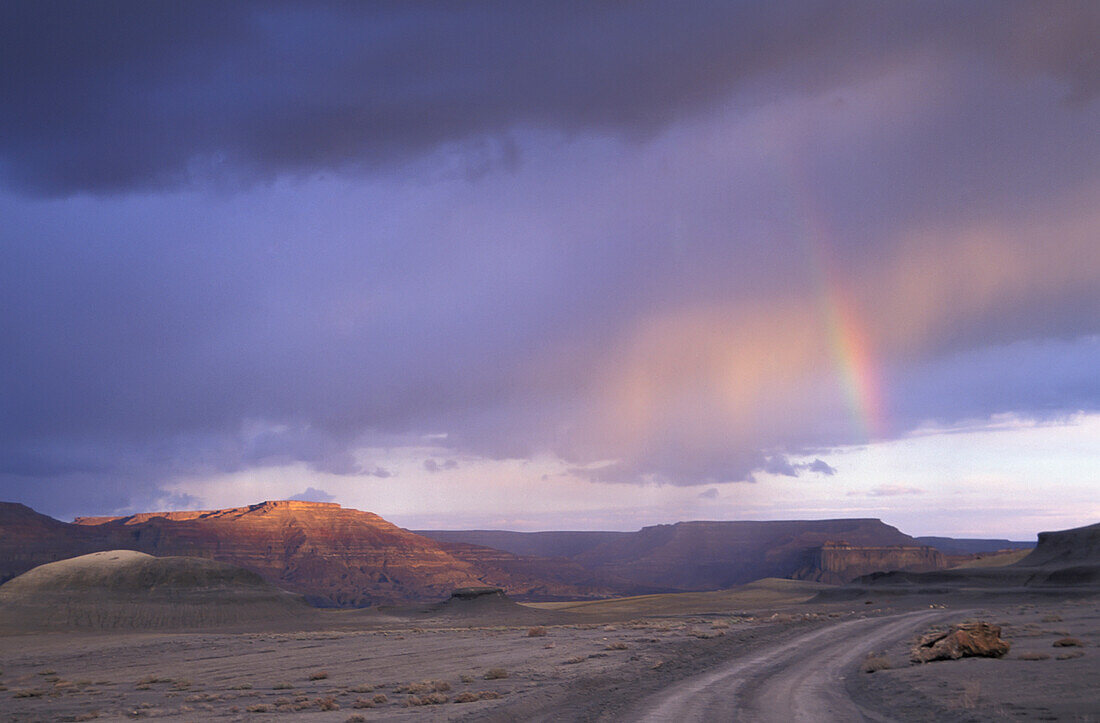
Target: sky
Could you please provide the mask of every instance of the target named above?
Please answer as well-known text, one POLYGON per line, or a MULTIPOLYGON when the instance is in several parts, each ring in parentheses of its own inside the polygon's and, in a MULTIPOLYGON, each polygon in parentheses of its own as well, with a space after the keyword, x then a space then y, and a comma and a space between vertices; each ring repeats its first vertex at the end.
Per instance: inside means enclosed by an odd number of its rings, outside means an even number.
POLYGON ((910 533, 1021 538, 1100 520, 1100 5, 1093 2, 675 2, 596 3, 42 2, 0 4, 0 473, 0 496, 56 517, 234 506, 293 496, 371 510, 407 528, 626 529, 681 520, 878 517, 910 533))

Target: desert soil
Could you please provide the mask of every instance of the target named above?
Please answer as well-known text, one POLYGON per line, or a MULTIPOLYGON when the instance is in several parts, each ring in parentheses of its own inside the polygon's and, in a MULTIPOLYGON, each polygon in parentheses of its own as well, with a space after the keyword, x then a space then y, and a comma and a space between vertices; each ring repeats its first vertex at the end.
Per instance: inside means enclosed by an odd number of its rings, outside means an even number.
POLYGON ((906 721, 960 721, 1049 720, 1091 722, 1100 721, 1100 597, 1060 600, 1028 599, 979 608, 967 617, 1002 625, 1002 636, 1012 647, 1002 659, 975 658, 911 665, 908 660, 910 639, 899 640, 879 651, 890 667, 873 673, 852 673, 846 681, 848 693, 863 706, 888 713, 891 719, 906 721), (1057 647, 1055 643, 1069 637, 1078 644, 1057 647))
POLYGON ((357 714, 367 720, 635 720, 664 715, 660 706, 685 689, 695 691, 687 700, 708 696, 706 681, 725 675, 727 687, 752 679, 751 694, 717 696, 740 707, 724 719, 755 720, 790 712, 767 701, 806 706, 818 699, 793 694, 809 676, 846 712, 850 705, 886 720, 1100 720, 1100 598, 1077 601, 1037 600, 929 607, 927 600, 865 605, 858 603, 784 606, 781 610, 726 610, 710 614, 626 615, 542 626, 545 634, 530 635, 531 625, 492 625, 492 620, 418 624, 382 618, 365 623, 374 627, 298 632, 142 633, 45 633, 0 636, 0 718, 11 721, 173 719, 346 721, 357 714), (975 617, 1002 624, 1013 647, 1004 660, 969 659, 909 666, 908 639, 937 621, 952 622, 975 617), (888 660, 889 668, 863 674, 859 669, 868 651, 888 660), (1064 636, 1081 641, 1079 646, 1053 647, 1064 636))

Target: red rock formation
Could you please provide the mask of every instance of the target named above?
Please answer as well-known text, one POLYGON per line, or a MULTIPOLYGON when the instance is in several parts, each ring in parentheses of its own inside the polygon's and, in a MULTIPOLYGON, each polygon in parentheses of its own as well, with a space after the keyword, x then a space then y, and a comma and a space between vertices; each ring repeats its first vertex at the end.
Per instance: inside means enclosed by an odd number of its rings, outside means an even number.
POLYGON ((38 514, 21 505, 0 504, 0 558, 5 579, 43 563, 100 550, 131 549, 158 556, 185 556, 212 559, 244 567, 285 589, 304 594, 315 603, 354 606, 443 599, 456 587, 488 584, 503 587, 509 594, 530 599, 557 599, 611 594, 616 591, 590 584, 593 574, 565 561, 546 561, 545 570, 536 559, 525 560, 501 551, 473 548, 448 551, 443 544, 400 528, 372 513, 342 508, 339 504, 296 501, 277 501, 226 510, 144 513, 123 517, 84 517, 70 525, 38 514))
POLYGON ((446 553, 439 544, 402 529, 371 513, 342 508, 339 504, 298 501, 270 501, 247 507, 203 512, 151 513, 108 519, 78 519, 79 524, 96 528, 127 547, 159 556, 178 555, 210 558, 251 569, 283 588, 304 594, 317 601, 350 606, 441 598, 457 587, 482 583, 482 575, 475 567, 446 553))
POLYGON ((922 572, 946 568, 948 564, 947 557, 933 547, 896 545, 878 546, 859 546, 841 542, 828 541, 823 544, 806 552, 806 563, 791 575, 792 578, 834 584, 846 583, 866 574, 899 570, 922 572))
POLYGON ((1001 657, 1009 651, 1011 645, 1000 637, 1001 627, 979 621, 955 625, 948 631, 933 631, 922 636, 911 650, 911 661, 915 663, 923 663, 941 660, 956 660, 963 657, 1001 657))
POLYGON ((104 549, 104 542, 98 534, 75 527, 38 513, 22 504, 12 503, 0 503, 0 584, 36 566, 104 549))

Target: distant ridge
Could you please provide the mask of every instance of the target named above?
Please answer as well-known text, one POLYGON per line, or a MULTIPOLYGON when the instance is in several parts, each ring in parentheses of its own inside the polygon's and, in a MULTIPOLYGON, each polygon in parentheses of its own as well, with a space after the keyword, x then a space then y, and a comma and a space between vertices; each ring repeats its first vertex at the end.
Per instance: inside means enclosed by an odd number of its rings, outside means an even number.
POLYGON ((1018 563, 995 567, 971 567, 925 572, 883 572, 866 575, 854 581, 854 590, 862 586, 903 591, 937 586, 980 588, 1100 588, 1100 523, 1068 530, 1039 533, 1035 549, 1018 563))
POLYGON ((512 599, 535 601, 577 600, 626 595, 723 589, 765 578, 788 578, 838 583, 872 572, 936 570, 945 566, 941 553, 875 518, 768 521, 693 521, 645 527, 635 532, 552 531, 531 533, 491 530, 410 532, 373 513, 346 508, 335 503, 277 500, 227 509, 136 513, 124 516, 81 517, 71 524, 57 521, 20 504, 0 503, 0 583, 41 564, 102 550, 129 549, 154 555, 208 558, 249 569, 280 588, 305 595, 313 604, 349 607, 444 600, 455 587, 500 586, 512 599))
POLYGON ((1031 549, 1035 547, 1035 542, 1016 541, 1001 539, 954 538, 927 536, 914 538, 920 544, 932 547, 947 555, 959 556, 1012 550, 1031 549))
POLYGON ((646 527, 636 532, 522 532, 478 530, 420 531, 423 535, 442 541, 488 545, 515 552, 567 557, 593 571, 629 581, 651 591, 697 591, 722 589, 769 577, 841 582, 877 569, 933 569, 947 565, 940 554, 919 544, 915 539, 875 518, 824 520, 754 521, 695 521, 646 527), (827 543, 844 543, 849 549, 821 555, 821 547, 827 543))
POLYGON ((440 600, 457 587, 488 584, 503 587, 510 594, 531 599, 589 598, 610 595, 620 590, 598 586, 600 576, 566 560, 545 570, 516 556, 482 548, 449 551, 444 544, 397 527, 374 513, 344 508, 334 503, 279 500, 220 510, 140 513, 126 516, 78 518, 78 523, 66 524, 37 513, 26 506, 0 502, 0 582, 40 564, 99 550, 128 549, 159 556, 183 556, 213 559, 250 569, 281 588, 306 595, 315 605, 358 606, 440 600))

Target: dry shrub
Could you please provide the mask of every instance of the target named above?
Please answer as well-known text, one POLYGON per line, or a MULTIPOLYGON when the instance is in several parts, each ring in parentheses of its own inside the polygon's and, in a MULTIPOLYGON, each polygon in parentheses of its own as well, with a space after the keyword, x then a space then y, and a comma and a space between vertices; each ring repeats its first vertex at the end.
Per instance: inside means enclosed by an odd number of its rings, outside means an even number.
MULTIPOLYGON (((46 670, 40 671, 36 674, 43 676, 56 675, 56 671, 52 669, 48 669, 46 670)), ((152 682, 156 682, 155 680, 152 682)))
POLYGON ((388 698, 386 694, 380 693, 373 696, 372 701, 376 704, 384 704, 388 702, 388 698))
POLYGON ((232 690, 251 690, 254 686, 250 683, 243 683, 233 686, 231 686, 227 689, 232 690))
POLYGON ((274 690, 286 690, 293 689, 294 686, 288 682, 280 682, 273 685, 272 688, 274 690))
POLYGON ((1072 637, 1065 637, 1053 642, 1052 647, 1083 647, 1084 643, 1080 640, 1072 637))
POLYGON ((354 714, 348 717, 345 721, 345 723, 365 723, 366 719, 364 716, 358 714, 354 714))
POLYGON ((461 682, 468 684, 473 682, 474 678, 472 676, 464 674, 460 676, 461 682))
POLYGON ((481 700, 488 700, 499 699, 503 696, 497 692, 484 690, 475 692, 465 692, 456 697, 453 702, 457 703, 474 702, 481 700))
POLYGON ((1031 661, 1039 661, 1048 659, 1051 657, 1048 653, 1034 652, 1025 652, 1018 655, 1016 659, 1031 661))
POLYGON ((359 709, 363 709, 374 708, 376 704, 370 700, 365 698, 358 698, 352 705, 353 708, 359 709))
POLYGON ((99 717, 99 713, 96 711, 91 711, 76 715, 72 720, 80 722, 87 721, 95 719, 99 717))
POLYGON ((616 641, 608 644, 605 648, 607 650, 626 650, 629 646, 625 643, 620 641, 616 641))
POLYGON ((1061 617, 1055 614, 1051 614, 1046 616, 1042 618, 1042 622, 1046 623, 1061 622, 1063 621, 1061 617))
POLYGON ((267 704, 260 703, 247 706, 245 710, 248 712, 262 713, 271 711, 271 706, 267 704))
POLYGON ((730 627, 730 623, 727 621, 717 621, 712 624, 711 628, 716 630, 721 629, 727 629, 730 627))
POLYGON ((603 626, 602 630, 606 632, 613 632, 618 630, 618 626, 611 624, 603 626))
POLYGON ((349 688, 349 692, 360 693, 366 693, 374 691, 374 686, 370 685, 359 685, 349 688))
POLYGON ((443 704, 448 702, 448 697, 442 693, 437 692, 428 694, 421 696, 410 696, 405 700, 404 705, 408 707, 432 705, 443 704))
POLYGON ((23 689, 15 692, 12 697, 15 698, 31 698, 46 696, 46 691, 38 689, 23 689))
POLYGON ((563 664, 576 664, 586 661, 587 657, 582 655, 580 656, 576 656, 564 661, 563 660, 563 664))
POLYGON ((873 673, 877 671, 891 669, 891 664, 889 658, 884 655, 879 655, 871 654, 865 658, 861 666, 861 671, 865 673, 873 673))
POLYGON ((323 680, 328 678, 329 674, 325 671, 321 670, 313 673, 309 677, 309 681, 323 680))
POLYGON ((502 679, 510 676, 504 668, 498 667, 487 670, 483 677, 486 680, 502 679))
POLYGON ((1080 650, 1073 650, 1063 653, 1056 656, 1056 660, 1067 660, 1082 657, 1086 654, 1080 650))
POLYGON ((445 692, 451 690, 451 686, 448 682, 440 680, 424 680, 422 681, 410 683, 403 686, 399 686, 394 690, 399 693, 407 693, 414 694, 436 692, 445 692))
POLYGON ((545 628, 541 626, 536 626, 528 629, 527 633, 527 637, 543 637, 547 635, 547 632, 545 628))

